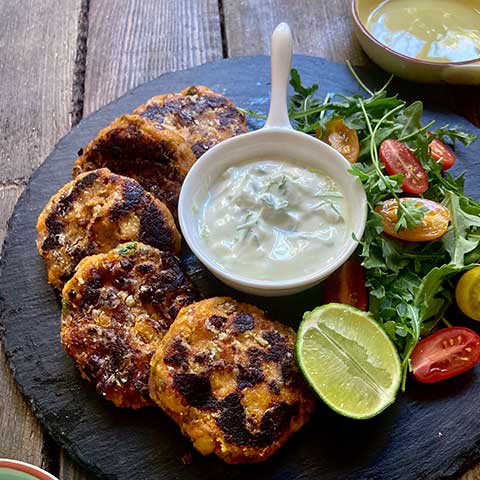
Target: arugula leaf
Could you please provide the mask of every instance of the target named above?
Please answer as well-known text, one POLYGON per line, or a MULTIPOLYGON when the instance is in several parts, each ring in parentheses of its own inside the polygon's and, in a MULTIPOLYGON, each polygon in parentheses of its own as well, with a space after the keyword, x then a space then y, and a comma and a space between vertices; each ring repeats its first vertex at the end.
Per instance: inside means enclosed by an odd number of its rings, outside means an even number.
POLYGON ((300 76, 298 72, 295 68, 292 68, 291 71, 290 85, 293 87, 294 91, 300 95, 300 96, 305 97, 313 95, 318 89, 319 85, 315 83, 309 87, 305 87, 302 83, 300 76))
POLYGON ((401 230, 414 230, 417 226, 421 224, 425 214, 430 210, 422 204, 410 199, 399 202, 405 207, 402 209, 398 209, 398 218, 395 227, 395 231, 397 232, 401 230))
POLYGON ((421 123, 421 119, 423 112, 423 103, 419 101, 415 101, 400 112, 396 117, 396 123, 402 126, 402 130, 400 130, 398 134, 399 138, 404 137, 422 128, 421 123))
POLYGON ((472 266, 461 266, 453 264, 445 264, 438 267, 433 268, 423 279, 415 296, 415 304, 420 308, 421 314, 421 320, 425 321, 434 317, 441 311, 446 301, 452 300, 452 292, 444 288, 443 285, 448 278, 471 267, 472 266))
POLYGON ((443 236, 442 241, 451 258, 451 262, 455 265, 460 267, 464 267, 464 259, 465 255, 473 250, 479 245, 480 238, 468 236, 475 229, 480 229, 480 216, 469 213, 462 208, 459 196, 447 190, 443 204, 450 210, 451 216, 451 224, 447 233, 443 236))
POLYGON ((439 138, 442 142, 447 143, 447 137, 455 147, 456 141, 459 141, 466 146, 470 145, 476 141, 476 135, 466 132, 461 129, 464 127, 450 128, 448 124, 447 124, 432 132, 432 136, 439 138))

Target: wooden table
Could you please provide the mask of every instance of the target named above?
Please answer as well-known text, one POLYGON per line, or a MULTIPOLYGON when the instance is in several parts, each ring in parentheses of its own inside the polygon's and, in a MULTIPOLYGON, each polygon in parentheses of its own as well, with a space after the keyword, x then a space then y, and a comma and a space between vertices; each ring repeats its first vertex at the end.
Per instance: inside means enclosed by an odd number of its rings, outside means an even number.
MULTIPOLYGON (((165 72, 182 69, 228 56, 268 53, 271 32, 278 22, 285 20, 293 27, 296 52, 320 56, 338 61, 349 59, 354 65, 369 63, 353 36, 349 0, 195 0, 0 0, 0 86, 0 242, 3 242, 8 220, 15 204, 33 171, 41 164, 58 140, 85 116, 121 95, 128 90, 165 72)), ((22 396, 0 350, 0 456, 18 459, 42 466, 63 480, 92 478, 73 464, 45 433, 22 396)), ((480 125, 480 90, 476 88, 450 87, 437 91, 443 104, 480 125)), ((463 476, 462 480, 480 479, 480 465, 463 476)))

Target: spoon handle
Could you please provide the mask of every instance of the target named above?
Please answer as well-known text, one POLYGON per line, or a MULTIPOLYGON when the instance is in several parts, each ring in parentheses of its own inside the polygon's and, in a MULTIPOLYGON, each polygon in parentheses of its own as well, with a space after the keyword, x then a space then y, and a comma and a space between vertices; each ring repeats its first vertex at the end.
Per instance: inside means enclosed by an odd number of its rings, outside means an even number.
POLYGON ((292 34, 289 26, 285 23, 280 23, 276 28, 272 35, 271 58, 271 93, 270 108, 265 128, 274 127, 282 127, 292 129, 288 115, 287 94, 292 58, 292 34))

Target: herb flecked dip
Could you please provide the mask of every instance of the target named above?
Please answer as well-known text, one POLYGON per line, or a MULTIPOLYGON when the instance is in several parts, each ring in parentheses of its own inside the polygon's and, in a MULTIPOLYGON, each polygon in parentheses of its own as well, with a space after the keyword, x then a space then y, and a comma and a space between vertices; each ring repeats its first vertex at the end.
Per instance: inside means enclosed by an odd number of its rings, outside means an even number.
POLYGON ((267 159, 257 159, 229 169, 214 182, 206 198, 201 203, 198 225, 200 237, 208 253, 220 267, 241 276, 258 280, 288 280, 313 273, 330 260, 337 256, 343 245, 347 235, 352 234, 348 230, 344 197, 336 183, 322 171, 308 169, 290 162, 267 159))

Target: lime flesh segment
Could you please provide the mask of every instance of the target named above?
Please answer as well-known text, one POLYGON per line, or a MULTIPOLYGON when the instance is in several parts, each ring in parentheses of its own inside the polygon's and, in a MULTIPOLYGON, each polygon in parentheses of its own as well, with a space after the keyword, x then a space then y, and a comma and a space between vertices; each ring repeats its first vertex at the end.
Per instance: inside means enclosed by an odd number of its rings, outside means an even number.
POLYGON ((393 402, 401 381, 401 366, 395 347, 381 327, 367 313, 346 305, 338 304, 329 304, 317 308, 311 312, 306 312, 299 328, 296 346, 297 359, 301 370, 313 388, 326 404, 339 413, 351 418, 362 419, 373 417, 393 402))

